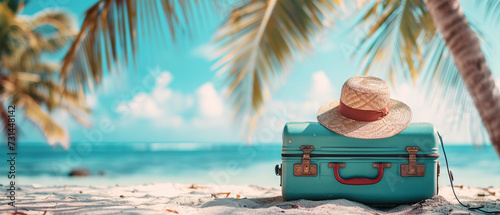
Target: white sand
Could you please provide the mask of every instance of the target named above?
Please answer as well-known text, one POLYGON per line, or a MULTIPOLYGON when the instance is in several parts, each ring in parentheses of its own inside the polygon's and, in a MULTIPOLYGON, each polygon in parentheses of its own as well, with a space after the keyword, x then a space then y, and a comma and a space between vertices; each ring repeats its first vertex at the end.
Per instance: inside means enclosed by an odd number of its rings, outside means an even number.
MULTIPOLYGON (((23 186, 16 193, 16 204, 18 212, 29 214, 111 214, 123 213, 132 214, 260 214, 397 214, 414 214, 418 213, 431 214, 440 214, 444 213, 459 214, 463 213, 482 214, 462 208, 454 198, 450 187, 441 187, 439 196, 411 205, 401 205, 397 207, 388 209, 379 209, 355 202, 342 199, 336 200, 314 201, 302 200, 283 202, 280 187, 261 187, 253 185, 240 186, 232 185, 198 185, 182 184, 162 183, 127 186, 64 186, 50 187, 38 185, 23 186), (226 194, 218 194, 215 199, 212 193, 231 192, 226 199, 226 194)), ((463 187, 463 189, 455 188, 462 202, 486 205, 486 210, 500 210, 500 188, 489 188, 487 193, 484 189, 463 187), (485 197, 479 197, 477 193, 483 193, 485 197)), ((12 207, 7 205, 3 196, 0 212, 8 214, 16 210, 12 207)), ((5 186, 0 188, 6 190, 5 186)))

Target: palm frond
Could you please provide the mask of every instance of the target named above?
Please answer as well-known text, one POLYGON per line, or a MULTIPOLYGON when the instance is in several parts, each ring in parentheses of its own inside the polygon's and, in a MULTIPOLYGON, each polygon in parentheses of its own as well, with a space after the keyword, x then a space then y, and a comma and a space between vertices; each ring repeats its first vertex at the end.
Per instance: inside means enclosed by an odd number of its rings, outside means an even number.
POLYGON ((85 98, 82 94, 75 92, 65 90, 64 86, 56 81, 52 73, 60 68, 59 65, 52 63, 46 63, 38 62, 31 68, 26 68, 26 71, 35 71, 33 72, 21 72, 17 71, 8 75, 6 84, 13 87, 8 88, 2 94, 7 98, 16 96, 21 97, 29 97, 37 103, 46 107, 49 113, 57 109, 61 109, 66 111, 76 118, 75 119, 85 126, 89 126, 90 122, 82 117, 81 116, 90 113, 90 110, 86 107, 85 98))
POLYGON ((2 3, 6 3, 9 9, 14 13, 19 13, 23 9, 25 5, 29 0, 7 0, 2 2, 2 3))
MULTIPOLYGON (((41 54, 56 51, 68 43, 75 34, 76 24, 71 20, 71 16, 59 11, 47 11, 31 17, 14 17, 5 24, 6 28, 2 28, 5 32, 1 42, 6 45, 0 48, 1 69, 7 71, 0 76, 0 94, 4 102, 14 105, 24 112, 26 117, 40 128, 50 144, 61 143, 65 148, 69 147, 68 136, 65 130, 51 118, 50 112, 61 109, 68 112, 84 125, 90 124, 84 115, 90 112, 85 106, 84 97, 80 94, 65 90, 64 85, 58 83, 56 74, 61 67, 57 64, 45 61, 40 58, 41 54), (43 26, 52 26, 51 31, 37 30, 43 26)), ((1 11, 3 4, 0 4, 1 11)))
POLYGON ((372 3, 364 15, 358 20, 356 24, 365 34, 359 45, 361 51, 356 54, 361 56, 361 63, 360 70, 363 74, 367 74, 372 71, 389 71, 383 75, 388 75, 392 80, 396 80, 400 74, 404 77, 416 81, 419 74, 422 58, 420 47, 423 43, 427 43, 432 36, 435 29, 427 12, 421 0, 411 1, 388 0, 386 1, 377 1, 372 3), (367 20, 375 20, 372 24, 367 20), (425 34, 421 35, 423 31, 425 34))
POLYGON ((26 18, 27 20, 26 24, 32 29, 30 30, 35 30, 43 26, 52 26, 58 31, 66 34, 70 33, 75 35, 77 31, 76 26, 76 21, 72 15, 67 12, 63 10, 53 9, 46 9, 26 18))
POLYGON ((59 84, 55 83, 53 79, 46 79, 39 82, 35 83, 30 86, 31 93, 37 93, 40 100, 43 101, 42 103, 47 105, 48 112, 58 109, 62 109, 66 111, 71 115, 80 123, 85 126, 90 126, 90 121, 81 116, 90 113, 90 110, 86 107, 85 98, 79 94, 75 92, 71 92, 64 89, 64 87, 59 84))
POLYGON ((234 107, 234 114, 238 120, 243 120, 243 116, 252 116, 253 121, 258 114, 266 96, 269 92, 270 86, 276 82, 278 78, 286 74, 298 51, 304 51, 311 47, 311 40, 315 34, 324 29, 323 19, 327 16, 335 13, 337 8, 334 2, 325 0, 301 1, 273 0, 269 1, 261 0, 255 0, 242 3, 232 11, 227 22, 217 31, 215 41, 219 46, 216 56, 221 57, 213 67, 226 76, 227 94, 234 107))
MULTIPOLYGON (((362 64, 361 70, 365 73, 376 71, 388 71, 392 81, 399 80, 396 75, 403 73, 403 77, 413 80, 414 84, 418 83, 426 90, 425 94, 429 99, 429 106, 435 106, 439 107, 438 113, 445 114, 451 113, 442 107, 453 105, 457 111, 449 120, 456 120, 451 124, 458 124, 467 118, 471 130, 475 130, 475 134, 482 133, 485 138, 485 131, 476 129, 483 126, 470 96, 455 65, 454 60, 445 45, 444 41, 434 26, 429 14, 421 1, 379 1, 372 3, 357 24, 362 27, 370 25, 364 38, 360 43, 362 64), (376 19, 372 24, 369 19, 376 19)), ((490 47, 485 47, 484 44, 489 44, 486 35, 473 23, 472 19, 467 19, 481 42, 483 51, 487 54, 490 47)), ((483 11, 489 11, 484 6, 493 7, 491 2, 485 2, 477 5, 484 7, 483 11)), ((482 142, 479 136, 472 141, 482 142)))
POLYGON ((74 91, 85 89, 87 83, 92 89, 91 80, 98 84, 101 79, 103 70, 102 65, 103 57, 107 57, 108 68, 109 70, 112 61, 116 62, 118 59, 119 46, 123 51, 125 58, 130 54, 127 48, 129 39, 134 51, 137 40, 135 36, 137 31, 136 8, 136 1, 130 1, 118 0, 116 1, 104 0, 97 3, 88 9, 80 31, 65 57, 63 59, 63 64, 60 76, 65 82, 69 81, 68 86, 72 86, 74 91), (104 46, 105 54, 102 53, 102 46, 104 46), (122 16, 129 17, 123 20, 122 16))
POLYGON ((15 22, 15 14, 8 8, 7 3, 8 2, 4 2, 0 3, 0 55, 8 54, 13 52, 15 49, 10 43, 10 35, 13 23, 15 22))
POLYGON ((69 141, 67 132, 53 120, 49 114, 37 103, 29 98, 24 97, 19 100, 19 107, 24 109, 25 116, 37 126, 45 136, 48 141, 48 145, 53 145, 58 143, 68 150, 69 146, 69 141))
POLYGON ((29 64, 25 64, 21 65, 21 71, 29 71, 33 73, 36 73, 47 76, 53 75, 59 72, 60 68, 60 66, 58 63, 52 62, 33 62, 29 64))
POLYGON ((12 78, 7 77, 7 78, 2 80, 1 87, 2 85, 3 89, 2 95, 11 100, 11 104, 16 105, 19 109, 23 109, 26 116, 28 118, 40 127, 43 133, 48 139, 60 141, 64 139, 66 135, 64 130, 51 119, 50 115, 46 113, 37 101, 33 99, 33 97, 26 94, 25 89, 21 84, 12 78))
POLYGON ((25 17, 22 19, 15 19, 10 22, 4 42, 5 46, 4 54, 1 58, 5 58, 3 66, 11 70, 14 68, 23 70, 23 67, 30 67, 30 64, 35 63, 39 58, 38 56, 43 52, 48 53, 56 51, 68 44, 72 39, 76 33, 76 24, 69 15, 66 15, 62 12, 49 11, 45 13, 40 13, 33 18, 31 17, 25 17), (52 26, 52 32, 41 31, 37 31, 38 28, 48 25, 52 26), (61 21, 56 20, 61 18, 61 21))
POLYGON ((123 60, 127 66, 135 63, 135 55, 139 37, 159 41, 158 47, 161 47, 167 43, 166 29, 161 28, 163 22, 167 23, 171 39, 175 42, 177 35, 186 32, 184 26, 191 23, 191 14, 195 9, 195 5, 212 5, 209 1, 175 0, 152 0, 148 1, 126 0, 101 0, 88 9, 80 31, 72 45, 62 61, 62 67, 60 76, 68 89, 75 91, 82 91, 88 88, 91 89, 101 81, 104 69, 112 71, 112 66, 123 60))
MULTIPOLYGON (((444 114, 447 112, 439 112, 437 111, 442 111, 440 107, 444 106, 453 105, 459 113, 465 113, 470 111, 470 107, 474 107, 471 99, 459 74, 452 57, 445 45, 445 41, 441 37, 439 33, 435 33, 437 34, 425 48, 424 53, 425 58, 424 60, 423 73, 419 81, 423 89, 427 89, 423 93, 428 97, 429 105, 435 107, 436 105, 440 109, 435 111, 439 113, 444 114)), ((455 115, 449 118, 458 122, 462 120, 464 115, 453 113, 455 115)))
MULTIPOLYGON (((426 46, 423 55, 425 56, 420 83, 426 91, 422 92, 429 97, 429 100, 437 104, 429 104, 435 106, 447 106, 454 105, 456 113, 448 119, 454 120, 453 125, 458 124, 467 118, 469 120, 468 125, 470 129, 478 137, 471 139, 475 144, 484 143, 487 139, 487 134, 485 129, 477 129, 484 128, 484 126, 478 112, 458 70, 451 54, 445 45, 445 42, 440 34, 437 32, 426 46)), ((491 50, 496 48, 490 46, 489 40, 487 36, 478 26, 473 19, 468 18, 469 24, 474 31, 481 44, 481 48, 487 57, 492 57, 491 50)), ((441 109, 440 113, 444 114, 449 113, 449 110, 441 109)))
POLYGON ((13 105, 24 111, 27 118, 38 126, 49 142, 49 144, 59 143, 65 148, 69 147, 68 136, 67 132, 53 120, 48 112, 57 109, 62 109, 68 112, 78 121, 84 125, 88 126, 90 122, 81 116, 84 114, 88 114, 89 110, 85 106, 78 94, 66 91, 63 86, 55 83, 54 80, 49 78, 38 81, 27 80, 19 75, 23 73, 16 72, 4 77, 1 82, 2 90, 1 92, 3 99, 9 101, 13 105), (46 107, 47 111, 45 110, 44 106, 46 107))
POLYGON ((483 0, 481 1, 475 1, 475 2, 479 8, 480 9, 484 11, 484 20, 489 21, 494 23, 498 23, 500 20, 500 1, 496 0, 483 0))

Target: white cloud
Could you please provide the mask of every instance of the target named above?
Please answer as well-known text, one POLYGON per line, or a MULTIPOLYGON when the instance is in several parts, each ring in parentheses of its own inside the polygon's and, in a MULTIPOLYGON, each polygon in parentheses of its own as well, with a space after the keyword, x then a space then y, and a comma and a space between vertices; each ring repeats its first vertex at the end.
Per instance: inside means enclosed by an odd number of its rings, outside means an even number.
POLYGON ((200 86, 196 92, 198 99, 199 111, 202 116, 205 117, 211 118, 218 117, 222 116, 224 112, 224 104, 221 97, 220 97, 218 93, 211 82, 203 84, 201 87, 200 86))
POLYGON ((211 82, 205 83, 196 89, 193 94, 187 94, 176 91, 170 88, 170 83, 174 80, 171 73, 164 71, 159 74, 156 79, 156 84, 150 92, 141 92, 136 94, 133 98, 126 102, 122 102, 117 106, 116 110, 123 115, 129 115, 129 118, 122 123, 131 125, 137 120, 148 120, 156 126, 175 127, 182 130, 194 127, 199 128, 219 130, 227 130, 231 127, 230 115, 227 110, 228 109, 223 101, 222 97, 211 82))
POLYGON ((324 71, 321 70, 316 72, 311 75, 310 89, 306 94, 307 98, 302 101, 292 100, 294 101, 278 101, 280 100, 271 101, 266 107, 266 111, 255 130, 252 141, 258 143, 275 142, 280 142, 282 130, 286 122, 295 121, 316 121, 317 112, 321 105, 330 101, 337 100, 339 99, 337 91, 324 71))
POLYGON ((172 75, 168 72, 163 72, 161 73, 160 73, 156 80, 156 83, 157 87, 161 88, 165 87, 170 84, 173 78, 172 75))
POLYGON ((144 93, 138 93, 132 100, 130 103, 130 106, 133 110, 132 114, 139 117, 144 117, 154 119, 160 117, 164 114, 162 110, 158 107, 158 100, 156 100, 151 96, 144 93))
POLYGON ((119 93, 129 90, 128 81, 128 77, 130 73, 128 70, 127 66, 122 63, 115 65, 110 72, 104 75, 102 79, 102 83, 96 88, 96 93, 102 97, 113 96, 119 93))
POLYGON ((311 81, 310 84, 311 88, 307 94, 308 98, 304 101, 294 101, 284 102, 281 104, 278 103, 274 105, 282 106, 283 111, 286 109, 290 112, 294 113, 296 120, 315 120, 317 112, 320 106, 330 101, 337 100, 339 99, 337 92, 325 72, 321 70, 313 73, 311 77, 311 81))
POLYGON ((117 107, 117 112, 122 113, 129 113, 132 120, 137 119, 147 119, 152 120, 155 124, 163 126, 173 126, 175 127, 183 125, 185 120, 182 117, 183 112, 191 107, 193 103, 191 97, 175 91, 169 88, 169 85, 173 79, 173 77, 168 71, 163 71, 157 76, 155 85, 151 92, 148 93, 142 92, 137 93, 129 102, 121 102, 117 107))
POLYGON ((320 70, 313 73, 311 77, 311 81, 310 84, 311 88, 307 94, 308 98, 304 101, 285 102, 281 104, 277 103, 276 106, 282 106, 283 110, 287 109, 294 114, 296 118, 295 120, 315 120, 317 112, 320 106, 330 101, 337 100, 339 99, 337 92, 335 88, 332 84, 330 80, 324 71, 320 70))
POLYGON ((324 71, 320 70, 312 74, 312 78, 311 89, 309 95, 313 102, 325 103, 335 98, 335 94, 336 90, 333 87, 330 80, 324 71))
POLYGON ((216 50, 216 46, 210 43, 205 43, 207 44, 203 44, 194 49, 191 54, 194 56, 199 57, 200 57, 209 61, 216 59, 214 54, 216 50))
POLYGON ((92 108, 96 107, 97 103, 97 96, 94 94, 93 93, 86 95, 86 97, 85 98, 87 107, 92 108))
POLYGON ((160 102, 164 102, 170 98, 171 98, 173 94, 172 90, 168 88, 168 86, 172 80, 172 76, 171 74, 167 72, 162 72, 158 77, 156 81, 156 85, 152 92, 152 96, 154 100, 160 102))

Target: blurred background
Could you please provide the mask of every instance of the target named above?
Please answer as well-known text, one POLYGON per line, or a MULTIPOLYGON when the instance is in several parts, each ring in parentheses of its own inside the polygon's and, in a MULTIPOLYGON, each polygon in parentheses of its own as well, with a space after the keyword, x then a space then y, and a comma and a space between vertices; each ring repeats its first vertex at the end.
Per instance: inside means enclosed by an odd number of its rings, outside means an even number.
MULTIPOLYGON (((281 163, 281 135, 284 124, 291 121, 316 121, 316 113, 321 104, 339 99, 341 86, 348 78, 361 74, 378 76, 391 83, 393 98, 403 101, 413 109, 413 122, 432 122, 443 137, 456 184, 479 186, 500 186, 500 160, 492 146, 476 109, 441 38, 428 18, 421 1, 316 1, 285 4, 279 0, 272 11, 268 4, 275 1, 151 1, 84 1, 52 0, 4 1, 1 9, 0 26, 4 32, 1 38, 2 105, 16 104, 17 152, 17 184, 68 185, 118 185, 160 182, 208 184, 255 184, 265 186, 279 186, 279 177, 274 175, 274 165, 281 163), (289 27, 281 14, 283 8, 294 11, 296 27, 289 27), (260 27, 267 21, 271 27, 260 27)), ((498 62, 500 21, 495 11, 500 11, 500 4, 495 1, 461 0, 464 13, 480 39, 482 49, 498 86, 500 82, 500 66, 498 62)), ((447 177, 442 170, 439 184, 449 184, 447 177)), ((7 162, 0 162, 0 169, 8 169, 7 162)))

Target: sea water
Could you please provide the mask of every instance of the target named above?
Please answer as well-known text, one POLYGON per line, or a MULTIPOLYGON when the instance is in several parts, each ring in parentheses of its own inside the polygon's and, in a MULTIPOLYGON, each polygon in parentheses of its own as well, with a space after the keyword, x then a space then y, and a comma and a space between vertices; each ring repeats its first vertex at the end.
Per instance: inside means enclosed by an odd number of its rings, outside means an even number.
MULTIPOLYGON (((72 185, 126 185, 169 182, 173 183, 196 184, 225 184, 246 185, 253 184, 263 186, 279 186, 279 176, 275 175, 275 165, 281 163, 281 144, 265 144, 249 146, 243 143, 225 144, 197 143, 73 143, 70 149, 54 148, 41 143, 20 143, 17 150, 16 173, 16 183, 22 185, 38 184, 51 186, 72 185), (84 168, 90 172, 90 177, 69 177, 71 170, 84 168)), ((446 145, 446 150, 450 167, 454 176, 454 184, 479 187, 486 186, 500 186, 500 160, 492 146, 477 147, 470 145, 446 145)), ((440 147, 441 175, 438 182, 442 185, 450 185, 443 154, 440 147)), ((5 162, 0 162, 0 172, 8 172, 9 164, 5 162)), ((4 184, 10 181, 5 177, 0 182, 4 184)), ((7 160, 7 154, 2 152, 3 160, 7 160)))

